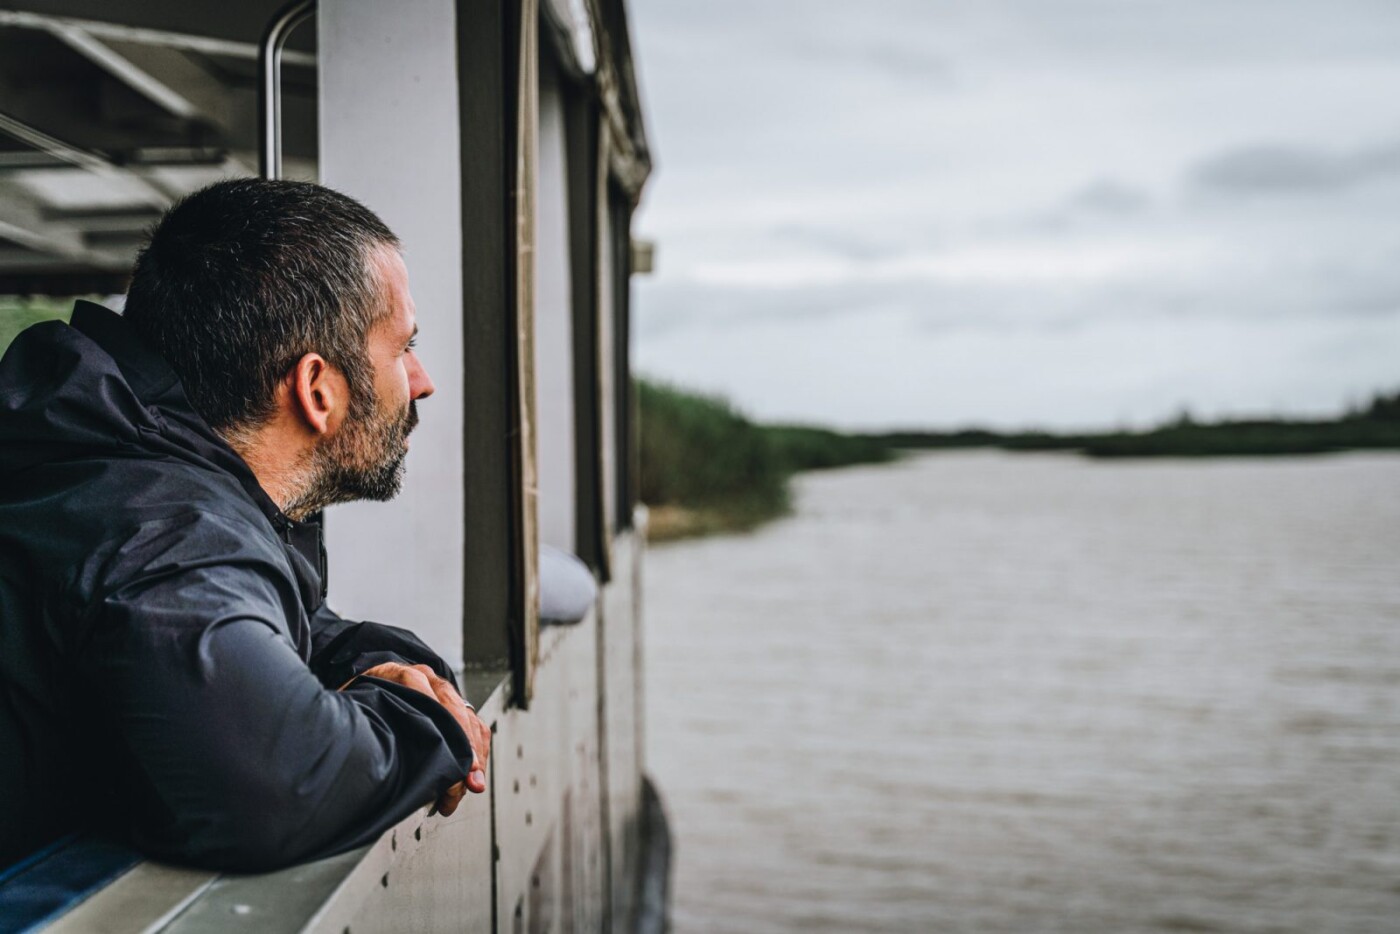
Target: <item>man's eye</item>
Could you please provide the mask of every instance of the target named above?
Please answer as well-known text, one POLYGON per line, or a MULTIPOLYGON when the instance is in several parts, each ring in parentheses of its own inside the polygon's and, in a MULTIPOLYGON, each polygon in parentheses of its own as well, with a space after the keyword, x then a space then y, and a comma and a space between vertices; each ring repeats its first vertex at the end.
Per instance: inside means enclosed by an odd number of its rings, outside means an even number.
POLYGON ((415 337, 410 339, 406 346, 405 350, 411 350, 416 348, 417 344, 417 338, 415 337))

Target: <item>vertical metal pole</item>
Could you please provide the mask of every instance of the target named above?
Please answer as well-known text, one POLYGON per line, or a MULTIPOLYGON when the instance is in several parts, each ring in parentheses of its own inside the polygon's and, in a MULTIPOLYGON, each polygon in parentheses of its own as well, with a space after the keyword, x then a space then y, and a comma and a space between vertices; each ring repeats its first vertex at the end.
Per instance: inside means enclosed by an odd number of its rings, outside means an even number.
POLYGON ((292 31, 315 12, 315 0, 294 0, 279 11, 264 33, 259 46, 259 62, 261 77, 259 92, 259 171, 264 178, 279 179, 282 173, 281 140, 281 62, 283 49, 292 31))

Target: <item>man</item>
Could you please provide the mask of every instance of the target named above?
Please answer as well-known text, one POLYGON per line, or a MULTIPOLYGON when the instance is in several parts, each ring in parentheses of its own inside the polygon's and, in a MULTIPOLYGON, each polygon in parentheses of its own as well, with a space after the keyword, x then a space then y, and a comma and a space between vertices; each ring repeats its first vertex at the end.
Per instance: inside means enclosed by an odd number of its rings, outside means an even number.
POLYGON ((0 362, 0 868, 74 830, 114 834, 156 857, 222 869, 263 870, 363 845, 425 803, 450 814, 466 791, 483 792, 490 734, 458 695, 448 667, 409 631, 340 619, 325 606, 325 566, 316 511, 352 499, 388 500, 398 491, 417 405, 434 387, 414 352, 415 312, 396 238, 370 210, 344 195, 310 184, 247 179, 218 183, 183 200, 162 219, 136 263, 123 317, 80 301, 70 323, 37 324, 18 337, 0 362))

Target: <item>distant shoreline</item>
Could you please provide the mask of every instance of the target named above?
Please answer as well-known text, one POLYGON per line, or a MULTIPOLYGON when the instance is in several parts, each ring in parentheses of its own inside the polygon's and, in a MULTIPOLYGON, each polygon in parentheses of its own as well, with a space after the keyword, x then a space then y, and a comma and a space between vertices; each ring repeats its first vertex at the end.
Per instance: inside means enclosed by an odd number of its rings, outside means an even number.
POLYGON ((895 432, 861 436, 894 447, 914 450, 991 447, 1011 451, 1069 451, 1096 458, 1258 456, 1316 454, 1355 450, 1400 448, 1400 393, 1378 396, 1366 407, 1329 420, 1260 419, 1197 422, 1184 416, 1169 424, 1142 431, 1059 434, 1044 432, 1002 433, 978 429, 954 432, 895 432))
POLYGON ((641 379, 637 382, 641 446, 639 497, 651 507, 651 541, 660 542, 726 532, 747 531, 790 512, 789 479, 799 471, 892 461, 906 451, 997 449, 1014 453, 1060 451, 1097 459, 1259 457, 1326 454, 1346 451, 1400 449, 1400 392, 1375 397, 1369 405, 1330 420, 1262 419, 1197 422, 1187 417, 1149 430, 1093 433, 1002 432, 980 429, 870 433, 846 433, 810 426, 757 424, 743 417, 728 402, 641 379))

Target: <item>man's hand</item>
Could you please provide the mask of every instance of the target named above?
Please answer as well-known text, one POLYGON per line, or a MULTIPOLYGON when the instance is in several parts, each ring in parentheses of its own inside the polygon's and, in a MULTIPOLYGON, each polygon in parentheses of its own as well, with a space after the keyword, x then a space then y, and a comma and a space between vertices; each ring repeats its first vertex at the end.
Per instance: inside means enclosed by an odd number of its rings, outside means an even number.
POLYGON ((468 789, 476 794, 486 791, 485 765, 489 756, 491 741, 491 732, 466 704, 451 683, 438 675, 427 665, 408 665, 386 662, 364 671, 362 675, 375 677, 405 686, 434 698, 453 715, 467 736, 475 754, 472 766, 464 782, 460 782, 448 789, 436 804, 437 810, 445 816, 453 813, 468 789))

